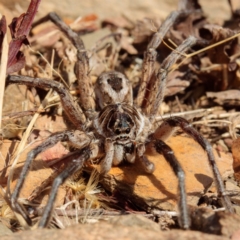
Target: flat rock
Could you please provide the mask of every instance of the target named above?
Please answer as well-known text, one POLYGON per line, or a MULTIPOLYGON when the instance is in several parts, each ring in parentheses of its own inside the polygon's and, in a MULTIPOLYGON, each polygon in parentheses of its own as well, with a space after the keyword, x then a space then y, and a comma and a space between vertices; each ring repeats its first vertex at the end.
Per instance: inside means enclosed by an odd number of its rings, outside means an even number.
POLYGON ((208 208, 196 208, 191 210, 191 225, 192 223, 191 229, 192 229, 204 232, 228 237, 229 238, 236 232, 240 229, 239 223, 240 221, 240 216, 237 214, 229 213, 221 211, 217 212, 215 212, 208 208))
POLYGON ((112 223, 104 222, 99 222, 95 224, 79 224, 68 227, 62 230, 56 229, 40 229, 31 231, 25 231, 13 234, 10 236, 2 236, 0 240, 23 240, 27 239, 30 240, 35 239, 42 240, 49 239, 53 240, 70 239, 75 239, 90 240, 94 239, 101 240, 110 239, 139 240, 146 239, 150 240, 161 239, 170 240, 174 239, 183 240, 203 240, 201 239, 210 240, 224 240, 229 238, 225 237, 207 234, 195 231, 185 231, 181 230, 163 231, 152 229, 147 229, 142 227, 142 221, 137 220, 137 221, 132 220, 132 224, 130 226, 125 224, 125 220, 122 218, 130 218, 127 216, 120 216, 120 220, 112 223))
MULTIPOLYGON (((42 160, 40 154, 33 162, 31 169, 26 177, 26 179, 22 190, 20 194, 20 198, 28 198, 33 191, 45 180, 50 176, 53 171, 50 167, 48 169, 42 160)), ((13 157, 16 153, 16 150, 19 144, 19 141, 4 140, 0 147, 1 158, 0 165, 0 183, 2 187, 7 187, 8 176, 12 165, 13 157)), ((17 182, 28 153, 35 145, 26 147, 19 155, 18 163, 14 171, 14 176, 11 182, 10 188, 13 190, 17 182)), ((58 194, 56 205, 60 205, 63 203, 63 199, 65 195, 65 189, 60 188, 58 194)), ((45 204, 48 198, 44 198, 41 202, 45 204)))
MULTIPOLYGON (((135 203, 146 209, 150 207, 156 207, 168 210, 176 210, 177 202, 177 179, 168 163, 167 163, 162 155, 155 156, 148 156, 151 161, 155 164, 155 170, 153 174, 146 174, 143 169, 140 163, 137 162, 133 164, 124 164, 119 167, 113 167, 109 173, 102 180, 103 185, 112 192, 116 190, 130 199, 134 199, 135 203)), ((213 182, 212 172, 210 169, 205 151, 193 140, 191 138, 177 136, 179 137, 173 137, 167 142, 174 151, 177 158, 181 164, 186 174, 186 189, 188 196, 188 204, 196 205, 198 200, 201 195, 213 182)), ((232 173, 232 156, 229 154, 215 152, 215 158, 221 174, 232 173)))
MULTIPOLYGON (((178 0, 164 0, 160 1, 156 0, 151 0, 147 1, 143 0, 133 1, 124 0, 120 1, 114 0, 108 1, 107 4, 98 0, 81 1, 69 0, 57 1, 59 0, 53 0, 49 1, 42 1, 39 8, 38 12, 37 17, 45 16, 47 12, 55 11, 63 17, 70 17, 75 18, 89 14, 93 13, 98 15, 102 19, 108 17, 125 16, 132 21, 140 20, 145 17, 152 17, 150 18, 158 17, 162 19, 166 17, 170 12, 177 9, 178 4, 178 0)), ((206 0, 200 0, 199 2, 210 19, 220 22, 226 19, 230 19, 230 9, 228 5, 227 1, 222 1, 214 0, 210 1, 206 0)), ((14 11, 16 16, 17 9, 21 8, 26 9, 29 3, 27 1, 11 0, 1 0, 1 3, 6 7, 14 11)), ((232 0, 235 9, 240 5, 238 0, 232 0)))
POLYGON ((2 222, 0 222, 0 236, 9 235, 13 234, 13 232, 2 222))

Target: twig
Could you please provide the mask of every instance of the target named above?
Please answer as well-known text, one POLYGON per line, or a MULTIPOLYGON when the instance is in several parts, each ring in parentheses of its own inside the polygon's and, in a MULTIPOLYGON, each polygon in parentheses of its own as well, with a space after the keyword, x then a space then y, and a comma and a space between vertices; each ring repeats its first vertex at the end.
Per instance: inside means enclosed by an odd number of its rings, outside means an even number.
MULTIPOLYGON (((9 120, 10 119, 21 118, 26 116, 35 114, 38 111, 36 110, 27 110, 25 111, 17 112, 8 114, 3 116, 2 120, 5 121, 9 120)), ((38 113, 43 113, 46 111, 42 110, 44 111, 42 111, 38 113)))
POLYGON ((27 13, 23 14, 18 18, 14 18, 12 22, 9 27, 10 27, 12 38, 13 38, 9 45, 9 51, 7 67, 7 74, 12 73, 19 70, 24 66, 25 62, 25 58, 21 52, 19 51, 23 43, 24 44, 28 44, 27 37, 31 29, 32 23, 34 18, 36 14, 41 0, 31 0, 31 1, 28 8, 27 13))
MULTIPOLYGON (((2 121, 2 117, 3 99, 5 87, 5 83, 7 67, 8 57, 7 58, 8 54, 9 46, 7 39, 7 34, 5 34, 3 39, 2 50, 1 58, 0 73, 0 130, 2 127, 1 125, 2 121)), ((1 21, 1 22, 6 20, 5 19, 4 16, 1 21)), ((1 49, 1 45, 0 47, 1 49)), ((5 23, 6 25, 6 22, 5 23)))
MULTIPOLYGON (((86 211, 88 215, 89 216, 93 217, 95 215, 113 216, 117 216, 124 215, 133 214, 133 212, 126 211, 106 210, 101 208, 99 209, 80 209, 77 211, 74 209, 65 210, 63 213, 63 210, 61 208, 57 208, 53 211, 59 216, 62 216, 75 217, 77 213, 78 216, 86 216, 86 211)), ((35 214, 39 216, 41 216, 43 212, 44 208, 42 207, 38 208, 37 207, 35 214)), ((134 212, 134 214, 137 214, 149 217, 153 216, 153 214, 148 214, 145 212, 134 212)))

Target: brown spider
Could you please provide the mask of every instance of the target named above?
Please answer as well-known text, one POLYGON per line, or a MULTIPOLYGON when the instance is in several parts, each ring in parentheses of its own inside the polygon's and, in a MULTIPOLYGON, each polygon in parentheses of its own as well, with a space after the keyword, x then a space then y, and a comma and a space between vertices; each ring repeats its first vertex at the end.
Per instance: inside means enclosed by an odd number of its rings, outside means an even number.
POLYGON ((193 37, 189 37, 173 52, 163 61, 160 69, 154 71, 154 65, 157 53, 156 49, 173 23, 183 13, 179 11, 171 13, 159 29, 153 36, 145 53, 140 87, 134 103, 131 84, 124 74, 114 71, 104 73, 99 76, 94 89, 89 76, 89 60, 81 38, 74 32, 54 13, 50 13, 45 20, 50 18, 68 37, 77 50, 77 59, 75 71, 79 86, 80 100, 80 106, 74 101, 66 88, 60 83, 48 79, 34 78, 23 76, 8 76, 8 84, 23 84, 34 87, 43 88, 51 88, 58 92, 64 111, 75 127, 76 131, 66 131, 53 134, 39 146, 29 152, 25 163, 16 186, 10 198, 11 206, 16 212, 22 215, 30 225, 31 221, 25 210, 18 202, 18 197, 32 162, 37 155, 60 141, 68 141, 78 149, 70 154, 72 159, 63 171, 54 179, 48 202, 38 225, 40 227, 46 227, 50 220, 54 202, 59 186, 71 175, 83 167, 84 163, 92 159, 101 159, 100 168, 101 175, 107 173, 113 165, 117 165, 125 160, 133 164, 137 157, 147 173, 153 173, 154 165, 145 155, 146 146, 159 154, 163 154, 165 158, 178 178, 179 202, 179 224, 184 229, 189 229, 190 223, 185 188, 185 176, 183 170, 170 147, 164 141, 173 133, 175 128, 179 127, 201 145, 207 153, 209 163, 212 169, 219 196, 223 204, 228 211, 233 212, 233 208, 224 188, 223 182, 214 159, 211 145, 184 119, 180 117, 172 117, 166 120, 157 128, 155 117, 164 96, 166 77, 174 63, 181 57, 181 53, 186 51, 198 41, 193 37))

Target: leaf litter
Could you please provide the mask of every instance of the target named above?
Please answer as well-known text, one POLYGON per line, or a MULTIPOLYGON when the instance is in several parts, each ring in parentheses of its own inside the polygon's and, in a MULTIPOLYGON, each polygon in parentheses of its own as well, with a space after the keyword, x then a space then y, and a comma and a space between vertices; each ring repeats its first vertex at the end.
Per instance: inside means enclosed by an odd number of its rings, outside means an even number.
MULTIPOLYGON (((222 173, 227 186, 232 184, 236 187, 229 191, 239 215, 240 209, 239 204, 239 177, 240 173, 239 164, 239 116, 240 60, 239 37, 233 37, 240 31, 240 26, 236 24, 239 18, 239 9, 234 9, 229 0, 229 7, 233 13, 230 20, 224 22, 222 26, 209 22, 198 2, 188 5, 191 1, 180 1, 180 10, 188 9, 171 29, 158 49, 159 54, 156 65, 159 66, 165 57, 190 35, 197 37, 199 41, 190 54, 191 58, 187 57, 176 66, 168 76, 165 101, 159 113, 161 119, 166 115, 180 115, 190 120, 203 136, 211 142, 219 156, 225 154, 230 163, 223 168, 222 173), (233 168, 231 164, 231 150, 233 155, 233 168), (232 40, 225 40, 233 36, 232 40), (222 40, 226 42, 218 44, 222 40)), ((2 196, 13 186, 20 167, 26 156, 23 150, 27 141, 34 142, 31 148, 47 137, 49 133, 64 130, 71 126, 64 118, 64 114, 59 103, 59 97, 53 92, 48 93, 44 90, 23 88, 21 100, 8 93, 10 86, 7 86, 4 99, 2 136, 1 155, 1 176, 2 196), (20 102, 25 102, 24 107, 18 104, 17 108, 8 107, 8 102, 16 104, 20 102), (12 161, 21 153, 18 163, 12 161), (12 168, 16 164, 15 174, 11 175, 12 168)), ((74 65, 76 61, 76 52, 68 40, 52 23, 39 21, 33 22, 40 1, 32 0, 27 13, 13 19, 9 27, 13 40, 9 44, 9 50, 7 66, 7 73, 27 75, 34 77, 47 77, 64 83, 70 90, 73 96, 77 98, 78 91, 75 85, 74 65), (31 48, 23 46, 30 44, 31 48)), ((161 23, 161 19, 142 19, 134 23, 123 17, 119 18, 108 18, 101 20, 94 13, 75 19, 64 19, 85 41, 90 59, 90 66, 93 83, 101 72, 113 69, 124 71, 132 82, 136 93, 141 75, 141 68, 143 60, 143 53, 149 40, 161 23)), ((118 186, 106 185, 108 180, 102 182, 103 185, 96 185, 96 179, 89 185, 89 170, 93 166, 88 166, 83 173, 73 177, 62 187, 61 192, 56 204, 55 220, 54 224, 60 228, 63 221, 61 215, 68 216, 76 221, 95 219, 106 219, 121 213, 122 211, 145 215, 149 218, 156 218, 153 212, 147 212, 146 202, 127 198, 121 195, 118 186), (64 208, 64 214, 60 214, 60 210, 64 208), (111 188, 116 189, 110 194, 111 188)), ((36 182, 20 196, 29 207, 34 209, 33 217, 38 216, 46 200, 45 196, 54 177, 67 164, 60 158, 68 152, 71 146, 58 144, 49 151, 41 154, 38 167, 32 167, 42 171, 37 177, 34 172, 27 181, 32 182, 34 178, 36 182), (36 208, 36 203, 43 204, 36 208), (29 201, 39 199, 33 203, 29 201), (53 170, 48 168, 49 164, 53 170)), ((194 205, 206 206, 211 209, 216 209, 220 207, 211 179, 208 183, 203 185, 202 192, 192 197, 194 205)), ((6 21, 3 16, 0 23, 0 48, 2 53, 4 35, 6 35, 6 21)), ((2 197, 1 201, 2 213, 1 218, 15 220, 12 214, 6 213, 7 202, 2 197)), ((172 200, 166 195, 166 204, 161 206, 162 211, 175 209, 169 206, 171 201, 176 203, 176 197, 171 193, 172 200)), ((177 225, 170 220, 163 224, 162 229, 173 228, 177 225)), ((15 231, 19 230, 22 226, 12 224, 8 220, 8 225, 15 231)), ((178 132, 179 141, 185 141, 185 136, 178 132)), ((201 220, 197 225, 206 224, 206 219, 201 220)), ((190 160, 187 156, 183 156, 187 165, 190 160)), ((194 145, 190 151, 195 152, 197 148, 194 145)), ((111 171, 119 171, 117 167, 111 171)), ((116 173, 110 173, 113 178, 116 173)), ((191 177, 187 181, 192 182, 191 177)), ((149 197, 145 195, 142 199, 149 197)))

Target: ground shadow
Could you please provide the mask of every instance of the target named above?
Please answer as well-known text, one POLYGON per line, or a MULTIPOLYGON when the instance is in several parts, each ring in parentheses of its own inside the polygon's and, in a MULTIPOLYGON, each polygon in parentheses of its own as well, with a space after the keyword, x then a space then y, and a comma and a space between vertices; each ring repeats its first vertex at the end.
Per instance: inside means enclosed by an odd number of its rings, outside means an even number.
POLYGON ((205 193, 207 190, 211 185, 213 181, 213 178, 208 176, 204 174, 194 174, 194 175, 199 182, 203 185, 204 191, 205 193))

